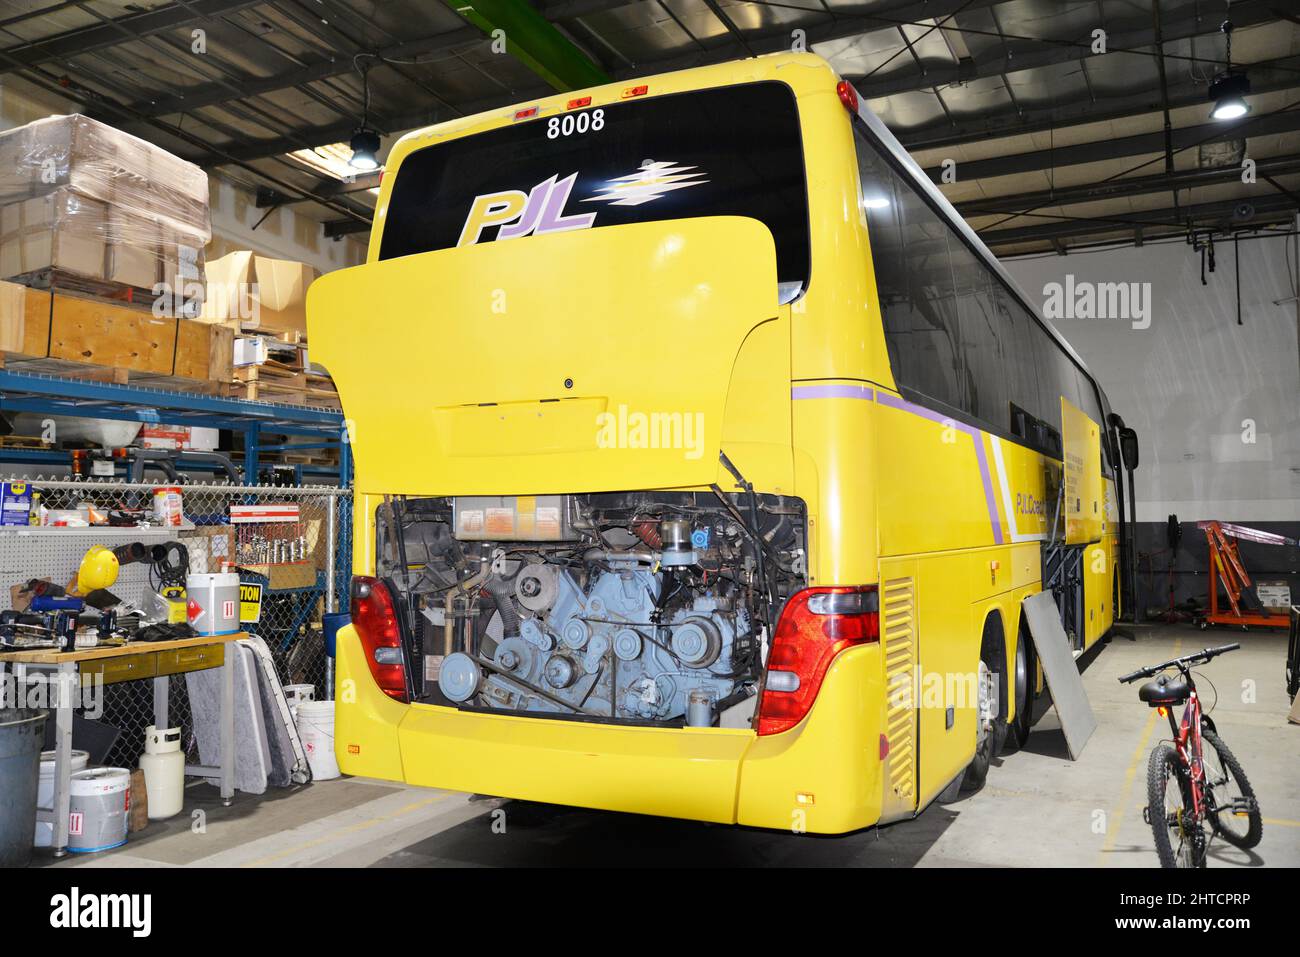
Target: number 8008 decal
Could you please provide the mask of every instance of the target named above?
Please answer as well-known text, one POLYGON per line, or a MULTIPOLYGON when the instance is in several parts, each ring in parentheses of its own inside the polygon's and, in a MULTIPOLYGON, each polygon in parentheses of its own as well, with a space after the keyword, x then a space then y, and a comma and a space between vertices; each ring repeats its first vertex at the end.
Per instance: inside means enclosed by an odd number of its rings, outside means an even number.
POLYGON ((597 109, 593 111, 552 117, 547 121, 547 138, 552 139, 601 130, 605 124, 604 109, 597 109))

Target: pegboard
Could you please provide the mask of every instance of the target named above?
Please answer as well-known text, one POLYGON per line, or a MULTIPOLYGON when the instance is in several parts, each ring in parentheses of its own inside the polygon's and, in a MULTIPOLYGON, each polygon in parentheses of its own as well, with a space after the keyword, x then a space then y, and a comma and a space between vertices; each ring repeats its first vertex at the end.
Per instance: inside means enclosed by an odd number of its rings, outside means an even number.
MULTIPOLYGON (((114 547, 137 541, 149 546, 183 538, 185 530, 160 527, 111 528, 107 527, 24 527, 0 528, 0 586, 4 608, 9 606, 8 596, 12 586, 34 579, 45 579, 65 587, 73 581, 85 552, 96 544, 114 547)), ((149 590, 149 563, 134 563, 122 566, 117 582, 109 590, 120 599, 139 607, 149 590)))

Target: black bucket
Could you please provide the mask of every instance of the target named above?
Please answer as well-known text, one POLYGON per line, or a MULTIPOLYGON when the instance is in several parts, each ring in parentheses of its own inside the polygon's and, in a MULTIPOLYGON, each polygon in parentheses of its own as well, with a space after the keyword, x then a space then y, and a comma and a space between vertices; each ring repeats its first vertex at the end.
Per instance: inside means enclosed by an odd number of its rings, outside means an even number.
POLYGON ((32 709, 0 708, 0 867, 26 867, 31 859, 35 831, 37 796, 46 712, 32 709))

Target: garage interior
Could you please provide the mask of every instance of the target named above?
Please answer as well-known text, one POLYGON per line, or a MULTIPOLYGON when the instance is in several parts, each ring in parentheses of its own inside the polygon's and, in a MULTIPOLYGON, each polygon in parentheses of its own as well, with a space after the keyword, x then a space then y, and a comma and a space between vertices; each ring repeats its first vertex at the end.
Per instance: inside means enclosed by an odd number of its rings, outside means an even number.
MULTIPOLYGON (((94 583, 90 547, 142 544, 100 588, 143 602, 175 566, 164 544, 186 543, 188 568, 235 608, 233 626, 263 639, 238 657, 247 688, 262 688, 267 766, 254 784, 225 752, 247 733, 216 673, 182 661, 185 649, 151 652, 149 680, 111 684, 97 729, 68 714, 71 748, 126 774, 175 752, 176 741, 148 742, 149 731, 176 724, 184 763, 183 812, 135 826, 123 845, 55 856, 59 833, 38 825, 34 867, 376 867, 680 865, 684 853, 720 866, 1158 866, 1145 820, 1147 755, 1166 729, 1120 675, 1212 645, 1240 641, 1241 650, 1197 669, 1202 695, 1255 787, 1264 837, 1253 849, 1212 844, 1208 867, 1300 866, 1300 715, 1287 680, 1300 614, 1300 174, 1300 14, 1285 0, 481 0, 468 4, 386 0, 0 0, 0 157, 23 136, 100 140, 150 144, 138 180, 54 186, 105 205, 93 250, 25 243, 85 219, 27 220, 43 169, 34 159, 0 171, 0 231, 0 457, 5 513, 0 552, 15 611, 47 596, 38 584, 94 583), (1001 754, 982 789, 905 821, 831 838, 538 804, 327 773, 289 748, 277 702, 333 709, 333 635, 347 619, 352 568, 349 414, 325 367, 312 360, 304 296, 317 277, 364 263, 387 153, 404 132, 569 91, 790 50, 816 53, 848 82, 1085 362, 1138 440, 1127 618, 1077 662, 1098 729, 1073 761, 1050 697, 1039 701, 1028 743, 1001 754), (1247 529, 1231 540, 1257 599, 1281 625, 1203 627, 1216 566, 1204 522, 1247 529), (1082 309, 1072 291, 1085 285, 1125 289, 1124 314, 1082 309), (256 281, 259 320, 204 289, 256 281), (1215 84, 1224 75, 1248 78, 1241 115, 1211 115, 1242 90, 1215 84), (174 316, 151 310, 157 280, 182 291, 174 316), (132 265, 111 250, 134 244, 148 220, 150 252, 132 265), (253 571, 229 585, 225 558, 253 571)), ((51 710, 43 745, 54 748, 65 727, 51 710)), ((45 606, 44 634, 67 625, 54 604, 45 606)), ((8 666, 63 668, 57 656, 8 666)))

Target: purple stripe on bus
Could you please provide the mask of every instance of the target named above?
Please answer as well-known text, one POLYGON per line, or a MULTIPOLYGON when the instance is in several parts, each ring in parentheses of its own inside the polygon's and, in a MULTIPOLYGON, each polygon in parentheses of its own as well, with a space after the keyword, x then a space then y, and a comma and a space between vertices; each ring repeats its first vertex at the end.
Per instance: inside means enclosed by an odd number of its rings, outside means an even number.
POLYGON ((791 394, 792 399, 831 398, 847 398, 871 400, 874 396, 873 390, 864 386, 840 384, 829 384, 825 385, 797 385, 792 387, 791 394))
POLYGON ((949 425, 959 431, 972 437, 974 444, 989 515, 996 544, 1004 544, 1004 536, 998 515, 990 471, 982 440, 982 435, 976 429, 934 411, 883 392, 877 394, 877 400, 880 404, 908 412, 939 424, 949 425))

